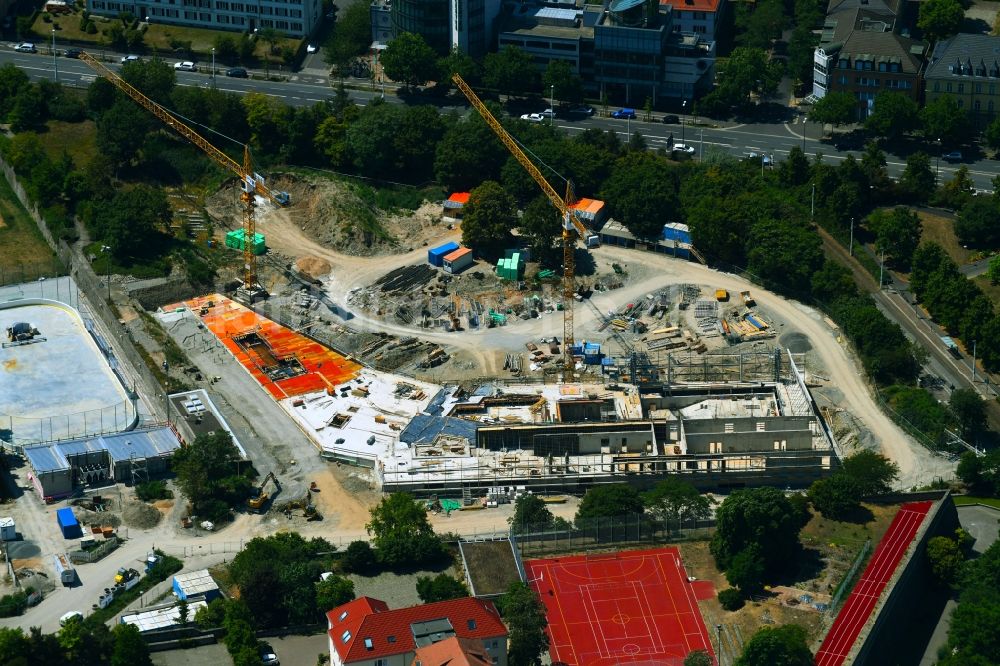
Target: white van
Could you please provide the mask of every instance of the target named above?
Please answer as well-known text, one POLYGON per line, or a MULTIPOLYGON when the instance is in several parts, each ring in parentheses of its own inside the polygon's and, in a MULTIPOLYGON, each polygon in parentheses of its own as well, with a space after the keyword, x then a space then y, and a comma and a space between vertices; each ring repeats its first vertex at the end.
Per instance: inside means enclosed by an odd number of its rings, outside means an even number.
POLYGON ((82 621, 84 617, 80 611, 70 611, 60 617, 59 624, 60 622, 60 626, 64 626, 71 621, 82 621))

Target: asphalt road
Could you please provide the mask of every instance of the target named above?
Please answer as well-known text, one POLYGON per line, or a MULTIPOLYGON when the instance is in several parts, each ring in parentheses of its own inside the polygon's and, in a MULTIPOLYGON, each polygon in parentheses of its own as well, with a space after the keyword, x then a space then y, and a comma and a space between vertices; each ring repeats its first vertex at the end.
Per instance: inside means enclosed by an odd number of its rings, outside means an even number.
MULTIPOLYGON (((671 134, 675 142, 683 142, 694 147, 699 157, 715 152, 741 156, 748 152, 770 154, 776 162, 786 157, 793 146, 800 146, 810 156, 820 152, 826 162, 838 163, 851 154, 860 159, 860 150, 843 151, 818 140, 822 130, 819 125, 799 121, 750 124, 716 123, 702 122, 696 117, 686 117, 687 125, 666 125, 660 122, 628 121, 596 116, 569 120, 556 119, 557 126, 571 134, 593 127, 614 131, 626 140, 632 133, 640 132, 651 148, 666 148, 671 134)), ((309 105, 330 98, 331 92, 330 82, 314 53, 307 68, 297 73, 277 72, 289 78, 284 81, 250 80, 216 76, 215 85, 221 90, 241 94, 254 91, 274 96, 294 106, 309 105)), ((42 52, 35 54, 14 52, 12 43, 0 45, 0 65, 11 61, 34 79, 53 79, 53 58, 42 52)), ((95 74, 84 62, 58 57, 59 81, 66 85, 84 87, 94 80, 95 74)), ((1000 160, 969 159, 965 164, 977 189, 992 191, 992 179, 1000 173, 1000 160)), ((178 84, 184 86, 211 86, 213 81, 208 73, 177 72, 178 84)), ((898 178, 905 166, 905 158, 887 153, 887 168, 891 177, 898 178)), ((382 94, 380 90, 360 90, 351 88, 348 92, 362 106, 382 94)), ((935 165, 942 180, 950 179, 961 164, 941 163, 935 165)), ((454 106, 454 98, 446 98, 441 110, 465 110, 467 105, 454 106)), ((395 103, 408 103, 391 90, 386 90, 386 100, 395 103)), ((120 67, 116 61, 109 66, 116 70, 120 67)), ((204 69, 211 69, 207 63, 198 63, 204 69)), ((932 154, 937 146, 929 146, 932 154)), ((663 118, 658 112, 654 119, 663 118)))

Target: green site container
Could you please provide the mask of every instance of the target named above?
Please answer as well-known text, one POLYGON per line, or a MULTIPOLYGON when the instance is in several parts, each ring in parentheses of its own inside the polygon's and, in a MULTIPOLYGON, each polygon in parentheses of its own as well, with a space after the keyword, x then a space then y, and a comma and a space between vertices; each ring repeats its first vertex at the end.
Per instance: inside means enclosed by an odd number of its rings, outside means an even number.
MULTIPOLYGON (((238 229, 227 233, 225 243, 226 247, 242 251, 244 248, 244 239, 245 237, 243 229, 238 229)), ((265 235, 255 232, 252 247, 253 254, 258 256, 263 255, 266 251, 265 235)))

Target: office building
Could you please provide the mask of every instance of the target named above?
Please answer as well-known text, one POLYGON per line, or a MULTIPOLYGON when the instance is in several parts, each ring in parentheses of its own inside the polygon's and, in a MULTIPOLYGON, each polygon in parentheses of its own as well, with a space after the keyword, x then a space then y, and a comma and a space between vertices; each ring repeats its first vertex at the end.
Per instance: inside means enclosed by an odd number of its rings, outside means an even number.
POLYGON ((96 15, 114 17, 124 12, 129 12, 143 21, 220 30, 251 32, 265 28, 272 28, 283 34, 296 38, 311 34, 322 18, 322 0, 255 0, 251 2, 223 0, 86 0, 87 10, 96 15))
POLYGON ((982 129, 994 119, 1000 106, 1000 37, 981 34, 958 34, 953 37, 939 41, 935 46, 924 75, 925 99, 928 103, 940 97, 947 96, 953 97, 960 108, 968 112, 970 119, 977 128, 982 129))

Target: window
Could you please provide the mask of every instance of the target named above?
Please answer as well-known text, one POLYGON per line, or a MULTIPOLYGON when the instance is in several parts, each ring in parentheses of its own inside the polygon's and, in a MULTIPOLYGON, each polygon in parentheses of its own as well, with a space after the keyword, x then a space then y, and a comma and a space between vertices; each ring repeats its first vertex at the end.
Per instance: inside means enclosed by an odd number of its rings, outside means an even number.
POLYGON ((989 84, 989 94, 991 95, 995 95, 996 93, 996 84, 989 84))
POLYGON ((991 114, 994 110, 994 103, 992 100, 988 101, 988 105, 987 109, 991 114))
POLYGON ((960 94, 964 93, 964 83, 959 83, 957 92, 960 94))
POLYGON ((960 99, 958 101, 958 108, 960 108, 960 109, 964 107, 964 100, 960 99))
POLYGON ((386 659, 376 659, 374 662, 374 666, 388 666, 388 663, 386 659))
POLYGON ((474 630, 477 628, 476 621, 475 619, 468 619, 467 622, 467 626, 469 630, 474 630))
POLYGON ((860 71, 864 70, 864 62, 860 60, 855 62, 855 70, 860 71))
POLYGON ((339 617, 338 621, 342 621, 347 617, 349 612, 345 610, 339 617))
POLYGON ((346 643, 350 640, 352 636, 350 630, 345 630, 342 635, 342 643, 346 643))
POLYGON ((878 71, 881 72, 886 72, 887 70, 887 63, 883 62, 879 62, 878 67, 878 71))
POLYGON ((842 86, 844 86, 848 84, 848 77, 844 75, 843 75, 838 78, 838 83, 842 86))
POLYGON ((364 640, 364 644, 365 648, 369 651, 373 650, 373 642, 371 638, 367 636, 364 640))
POLYGON ((974 103, 974 110, 978 112, 979 111, 980 111, 981 102, 979 100, 975 100, 974 103))
POLYGON ((934 89, 933 87, 934 92, 940 92, 940 83, 939 81, 935 81, 934 84, 934 89))
POLYGON ((950 82, 949 81, 946 85, 946 91, 950 93, 950 92, 954 91, 952 89, 952 83, 950 82))
POLYGON ((977 82, 975 85, 975 92, 980 95, 983 91, 983 87, 982 83, 977 82))
POLYGON ((396 641, 396 637, 395 635, 391 635, 387 637, 387 642, 393 645, 396 641))

